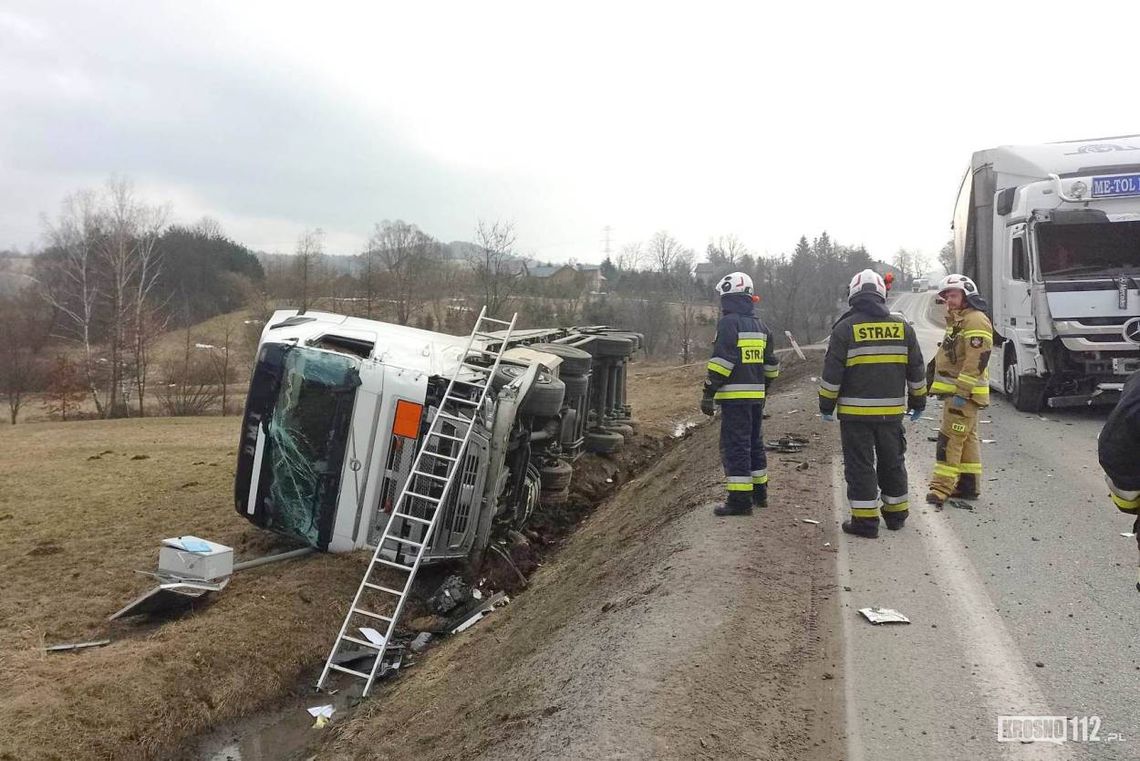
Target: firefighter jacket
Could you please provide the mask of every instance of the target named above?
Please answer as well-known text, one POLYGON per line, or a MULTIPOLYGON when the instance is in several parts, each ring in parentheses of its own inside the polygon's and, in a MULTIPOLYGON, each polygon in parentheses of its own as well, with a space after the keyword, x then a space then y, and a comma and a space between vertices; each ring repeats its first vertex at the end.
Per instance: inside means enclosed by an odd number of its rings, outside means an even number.
POLYGON ((1099 461, 1106 474, 1112 500, 1119 509, 1133 515, 1140 515, 1140 373, 1134 373, 1125 385, 1121 398, 1109 416, 1099 437, 1098 450, 1099 461))
POLYGON ((926 397, 925 369, 915 330, 903 319, 892 315, 879 298, 867 293, 852 298, 852 309, 837 321, 833 329, 825 359, 819 391, 819 407, 822 414, 836 413, 841 420, 876 422, 901 420, 908 407, 918 410, 925 409, 926 397))
POLYGON ((984 312, 967 305, 961 310, 948 311, 946 332, 934 361, 934 372, 929 389, 930 393, 938 397, 957 396, 971 400, 980 406, 987 406, 989 402, 989 381, 988 364, 993 347, 993 330, 991 322, 984 312))
POLYGON ((754 313, 754 303, 747 294, 729 294, 721 297, 722 315, 718 323, 713 353, 707 365, 707 376, 704 386, 704 394, 723 404, 762 402, 766 395, 766 387, 779 375, 779 363, 773 349, 769 331, 754 313))

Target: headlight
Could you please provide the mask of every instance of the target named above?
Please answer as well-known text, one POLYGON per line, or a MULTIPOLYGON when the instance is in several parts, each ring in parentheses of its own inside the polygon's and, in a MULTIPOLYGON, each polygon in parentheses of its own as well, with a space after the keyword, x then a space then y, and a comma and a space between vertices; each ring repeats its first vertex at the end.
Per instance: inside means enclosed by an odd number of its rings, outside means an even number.
POLYGON ((1080 198, 1085 196, 1088 191, 1088 185, 1083 181, 1077 180, 1070 187, 1070 193, 1073 197, 1080 198))

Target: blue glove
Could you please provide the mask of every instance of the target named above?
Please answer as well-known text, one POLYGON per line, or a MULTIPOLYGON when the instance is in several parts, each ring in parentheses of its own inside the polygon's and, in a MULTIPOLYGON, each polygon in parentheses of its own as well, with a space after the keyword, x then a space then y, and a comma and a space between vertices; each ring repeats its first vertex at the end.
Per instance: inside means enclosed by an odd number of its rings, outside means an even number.
POLYGON ((952 399, 951 403, 956 409, 960 409, 964 408, 967 400, 963 397, 955 395, 952 399))
POLYGON ((834 412, 830 412, 832 413, 821 414, 821 420, 825 422, 833 422, 836 420, 836 416, 834 412))
POLYGON ((915 422, 920 419, 922 414, 922 410, 912 409, 907 414, 911 422, 915 422))

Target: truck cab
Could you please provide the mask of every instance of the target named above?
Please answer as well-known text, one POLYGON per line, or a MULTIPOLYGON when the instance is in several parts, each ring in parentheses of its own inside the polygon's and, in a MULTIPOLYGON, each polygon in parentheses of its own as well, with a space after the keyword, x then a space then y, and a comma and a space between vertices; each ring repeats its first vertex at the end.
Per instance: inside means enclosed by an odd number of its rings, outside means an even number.
POLYGON ((1109 141, 1084 141, 1037 146, 1008 146, 977 153, 962 188, 955 216, 955 246, 960 271, 974 279, 991 308, 995 332, 1003 341, 990 357, 990 381, 1021 410, 1114 403, 1128 375, 1140 369, 1140 183, 1140 138, 1115 138, 1109 141))
MULTIPOLYGON (((346 552, 375 545, 408 478, 412 462, 432 422, 450 378, 458 371, 460 381, 478 372, 463 368, 469 338, 324 312, 277 311, 263 329, 244 412, 234 487, 235 510, 252 523, 323 551, 346 552)), ((568 465, 593 444, 613 448, 622 438, 610 430, 628 423, 630 411, 625 402, 625 365, 640 343, 640 335, 598 327, 515 331, 509 339, 480 338, 475 348, 503 348, 503 358, 483 406, 472 411, 472 433, 465 451, 452 453, 460 460, 458 479, 449 493, 423 563, 478 557, 486 547, 496 527, 523 525, 543 498, 554 500, 566 488, 568 465)), ((411 491, 429 493, 427 484, 411 491)))

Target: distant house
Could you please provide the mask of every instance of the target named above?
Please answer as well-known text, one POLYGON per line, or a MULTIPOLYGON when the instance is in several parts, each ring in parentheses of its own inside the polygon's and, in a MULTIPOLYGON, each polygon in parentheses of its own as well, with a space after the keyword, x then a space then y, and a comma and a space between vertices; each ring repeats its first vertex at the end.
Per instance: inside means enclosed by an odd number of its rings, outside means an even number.
POLYGON ((709 262, 702 262, 697 264, 694 273, 695 279, 704 284, 711 286, 725 273, 721 273, 721 268, 714 264, 709 262))
POLYGON ((602 292, 606 290, 606 278, 602 273, 600 265, 590 264, 579 264, 576 269, 582 277, 586 290, 592 293, 602 292))

